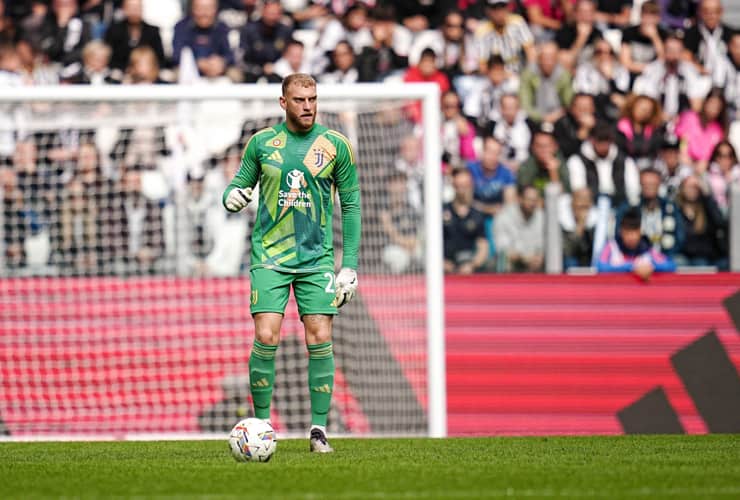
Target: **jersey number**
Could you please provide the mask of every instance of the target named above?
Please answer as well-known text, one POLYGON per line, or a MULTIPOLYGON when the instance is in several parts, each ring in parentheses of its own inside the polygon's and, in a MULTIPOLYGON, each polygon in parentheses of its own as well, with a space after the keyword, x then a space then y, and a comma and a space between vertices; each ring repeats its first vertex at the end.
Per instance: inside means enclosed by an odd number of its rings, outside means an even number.
POLYGON ((326 293, 335 293, 334 284, 334 280, 335 278, 333 273, 327 272, 325 274, 324 272, 324 277, 328 278, 328 282, 325 288, 326 293))

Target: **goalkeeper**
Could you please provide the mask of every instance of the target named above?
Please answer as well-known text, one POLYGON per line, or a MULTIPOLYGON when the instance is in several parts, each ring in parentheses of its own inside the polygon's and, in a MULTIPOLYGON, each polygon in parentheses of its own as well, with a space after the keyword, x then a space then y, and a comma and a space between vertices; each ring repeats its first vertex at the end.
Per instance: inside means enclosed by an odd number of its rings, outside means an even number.
POLYGON ((275 376, 275 357, 279 342, 281 324, 292 284, 304 330, 309 357, 308 373, 311 410, 310 451, 324 453, 333 451, 326 438, 326 423, 332 397, 335 367, 332 343, 332 320, 338 309, 354 297, 358 282, 356 273, 361 229, 360 193, 354 155, 348 140, 340 133, 315 123, 317 108, 316 80, 305 74, 291 74, 283 81, 280 105, 285 110, 285 122, 255 133, 246 146, 238 172, 223 194, 223 205, 231 212, 241 211, 251 200, 254 187, 259 183, 259 203, 252 237, 250 309, 255 323, 255 340, 249 361, 250 385, 256 418, 268 420, 275 376), (341 269, 335 277, 332 232, 332 219, 335 190, 340 194, 344 249, 341 269))

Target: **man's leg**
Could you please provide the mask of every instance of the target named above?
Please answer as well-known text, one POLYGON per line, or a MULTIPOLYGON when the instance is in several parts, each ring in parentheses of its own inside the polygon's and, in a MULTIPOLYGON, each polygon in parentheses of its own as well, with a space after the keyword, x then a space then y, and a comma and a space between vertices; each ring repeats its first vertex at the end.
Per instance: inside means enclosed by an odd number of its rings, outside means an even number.
POLYGON ((333 316, 321 314, 308 314, 301 317, 304 324, 306 343, 309 354, 308 373, 311 408, 311 451, 322 452, 329 452, 333 451, 326 438, 326 430, 327 418, 330 407, 333 390, 335 366, 332 343, 332 324, 333 316))
POLYGON ((270 420, 270 411, 275 375, 275 357, 279 341, 279 334, 283 316, 278 313, 266 312, 254 314, 255 332, 255 339, 249 360, 250 388, 256 417, 265 420, 270 420))

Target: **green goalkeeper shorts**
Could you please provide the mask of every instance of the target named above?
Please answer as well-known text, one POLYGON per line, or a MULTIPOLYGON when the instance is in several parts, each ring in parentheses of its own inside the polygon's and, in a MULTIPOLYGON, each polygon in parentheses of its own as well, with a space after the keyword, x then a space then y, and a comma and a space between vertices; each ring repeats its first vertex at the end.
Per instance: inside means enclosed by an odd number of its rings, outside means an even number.
POLYGON ((287 273, 265 268, 258 268, 250 270, 250 283, 251 287, 250 300, 250 310, 252 315, 264 312, 273 312, 283 314, 289 298, 291 284, 292 283, 300 317, 307 314, 316 314, 337 315, 337 309, 333 304, 335 297, 334 273, 327 271, 304 273, 287 273))

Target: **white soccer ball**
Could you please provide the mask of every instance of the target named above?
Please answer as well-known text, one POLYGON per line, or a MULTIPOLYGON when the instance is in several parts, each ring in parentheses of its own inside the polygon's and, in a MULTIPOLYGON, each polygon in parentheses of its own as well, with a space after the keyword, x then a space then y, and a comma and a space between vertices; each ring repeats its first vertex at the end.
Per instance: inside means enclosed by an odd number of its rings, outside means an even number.
POLYGON ((242 420, 235 425, 232 430, 229 437, 229 445, 232 456, 239 462, 257 461, 262 462, 268 462, 276 450, 277 441, 275 432, 269 423, 263 420, 255 418, 248 418, 242 420))

